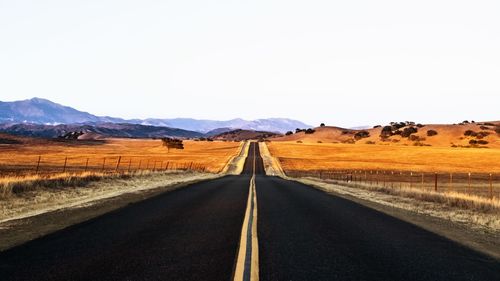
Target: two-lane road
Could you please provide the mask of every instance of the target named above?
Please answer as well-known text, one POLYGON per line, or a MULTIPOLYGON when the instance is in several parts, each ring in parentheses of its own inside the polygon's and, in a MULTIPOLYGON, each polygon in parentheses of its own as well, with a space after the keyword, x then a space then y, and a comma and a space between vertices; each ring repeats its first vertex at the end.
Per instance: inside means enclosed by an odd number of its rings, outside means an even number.
POLYGON ((245 215, 249 200, 249 185, 251 177, 255 173, 256 206, 257 210, 258 264, 261 280, 499 280, 500 265, 498 261, 408 223, 347 200, 327 194, 305 185, 265 175, 264 168, 257 144, 252 142, 242 175, 225 177, 196 184, 143 201, 0 253, 0 280, 231 280, 234 275, 245 215))

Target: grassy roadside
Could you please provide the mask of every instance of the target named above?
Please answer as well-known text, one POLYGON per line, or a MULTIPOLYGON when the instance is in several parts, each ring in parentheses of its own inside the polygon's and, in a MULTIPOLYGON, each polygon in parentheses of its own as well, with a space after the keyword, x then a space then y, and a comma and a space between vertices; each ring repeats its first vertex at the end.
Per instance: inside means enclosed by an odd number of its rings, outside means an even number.
POLYGON ((44 213, 67 208, 76 208, 92 204, 103 199, 120 196, 127 193, 136 193, 164 186, 169 186, 186 182, 194 182, 203 180, 216 178, 221 175, 214 174, 191 172, 145 172, 132 175, 118 175, 106 176, 90 175, 86 178, 78 177, 69 177, 50 179, 35 179, 31 181, 23 183, 15 183, 25 190, 19 193, 14 193, 10 196, 0 201, 0 223, 11 220, 29 217, 44 213))

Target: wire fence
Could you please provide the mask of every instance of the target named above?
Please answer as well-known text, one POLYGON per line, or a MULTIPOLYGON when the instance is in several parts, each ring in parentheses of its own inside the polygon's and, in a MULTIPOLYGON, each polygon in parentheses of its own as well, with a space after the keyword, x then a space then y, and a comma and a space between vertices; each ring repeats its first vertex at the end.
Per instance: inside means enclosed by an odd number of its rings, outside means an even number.
POLYGON ((474 195, 489 198, 500 198, 500 175, 492 173, 465 173, 421 172, 396 171, 378 170, 288 170, 284 172, 289 176, 297 178, 306 177, 311 177, 338 183, 360 183, 369 186, 376 186, 388 188, 415 188, 428 191, 441 192, 455 192, 474 195))
POLYGON ((73 174, 93 172, 98 173, 128 173, 142 171, 189 171, 208 172, 206 164, 190 161, 183 161, 161 158, 157 157, 153 158, 149 157, 133 156, 126 157, 118 156, 92 157, 67 157, 45 156, 39 156, 34 158, 31 162, 17 163, 14 158, 11 164, 6 164, 0 165, 0 177, 24 176, 33 175, 47 176, 59 173, 71 173, 73 174))

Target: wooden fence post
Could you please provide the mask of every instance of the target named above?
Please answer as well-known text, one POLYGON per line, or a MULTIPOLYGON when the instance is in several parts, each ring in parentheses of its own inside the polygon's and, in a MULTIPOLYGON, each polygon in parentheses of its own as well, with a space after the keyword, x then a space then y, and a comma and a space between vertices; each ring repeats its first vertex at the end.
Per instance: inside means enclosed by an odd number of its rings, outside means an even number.
POLYGON ((453 175, 454 174, 450 173, 449 189, 449 191, 452 191, 453 189, 453 175))
POLYGON ((36 169, 36 174, 38 174, 41 160, 41 156, 39 156, 38 159, 36 169))
POLYGON ((129 161, 127 172, 128 173, 130 173, 131 166, 132 158, 130 158, 129 161))
POLYGON ((492 179, 492 175, 490 172, 489 177, 489 184, 490 198, 493 199, 493 186, 492 179))
POLYGON ((424 173, 422 173, 421 176, 421 189, 424 190, 424 173))
POLYGON ((413 174, 414 173, 410 172, 410 181, 409 186, 410 184, 410 190, 412 187, 412 178, 413 174))
POLYGON ((101 172, 104 172, 106 160, 106 156, 105 158, 104 156, 103 161, 101 172))
POLYGON ((437 193, 438 187, 438 175, 439 174, 435 173, 435 182, 434 191, 436 191, 437 193))
POLYGON ((470 192, 471 188, 471 174, 469 171, 468 176, 468 191, 466 186, 466 193, 470 192))
POLYGON ((89 158, 87 158, 86 161, 85 169, 84 172, 87 172, 88 168, 89 158))
POLYGON ((117 161, 116 168, 115 166, 115 171, 116 173, 119 169, 119 166, 121 161, 121 157, 120 155, 117 161))
POLYGON ((142 159, 140 159, 138 167, 138 170, 141 170, 142 159))

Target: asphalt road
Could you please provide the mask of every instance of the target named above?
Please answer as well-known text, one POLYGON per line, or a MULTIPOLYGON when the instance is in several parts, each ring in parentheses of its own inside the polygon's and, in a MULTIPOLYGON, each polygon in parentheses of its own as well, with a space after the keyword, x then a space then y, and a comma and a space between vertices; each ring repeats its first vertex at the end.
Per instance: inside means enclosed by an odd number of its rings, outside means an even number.
POLYGON ((232 280, 248 195, 250 178, 253 173, 253 153, 256 157, 255 167, 258 216, 257 224, 260 280, 500 280, 500 263, 495 260, 410 224, 347 200, 327 194, 305 185, 265 175, 264 168, 257 145, 252 144, 242 175, 226 177, 196 184, 157 196, 0 253, 0 280, 232 280))
POLYGON ((500 280, 500 263, 490 258, 413 225, 342 198, 336 197, 302 184, 273 177, 257 176, 256 181, 259 214, 258 223, 260 280, 430 280, 500 280))
POLYGON ((237 252, 248 194, 250 175, 226 177, 196 184, 152 198, 41 238, 0 253, 0 280, 188 280, 230 280, 233 273, 233 266, 237 252))

